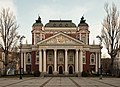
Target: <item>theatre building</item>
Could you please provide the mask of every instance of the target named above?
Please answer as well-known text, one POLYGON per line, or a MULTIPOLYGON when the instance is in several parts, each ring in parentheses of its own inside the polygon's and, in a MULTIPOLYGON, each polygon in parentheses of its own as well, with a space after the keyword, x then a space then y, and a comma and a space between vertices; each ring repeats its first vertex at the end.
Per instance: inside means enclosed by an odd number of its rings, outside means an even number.
POLYGON ((63 74, 61 75, 65 75, 74 74, 72 75, 80 74, 84 71, 89 72, 98 72, 98 70, 100 67, 100 60, 101 50, 99 45, 92 44, 91 46, 89 43, 89 36, 90 32, 89 30, 89 26, 84 19, 84 17, 82 17, 79 24, 77 25, 70 20, 49 20, 49 22, 44 25, 43 25, 40 17, 38 17, 38 18, 32 26, 32 32, 31 30, 32 36, 32 44, 27 44, 27 43, 22 45, 21 54, 21 66, 24 73, 34 72, 34 71, 38 70, 45 75, 51 74, 56 75, 63 74))

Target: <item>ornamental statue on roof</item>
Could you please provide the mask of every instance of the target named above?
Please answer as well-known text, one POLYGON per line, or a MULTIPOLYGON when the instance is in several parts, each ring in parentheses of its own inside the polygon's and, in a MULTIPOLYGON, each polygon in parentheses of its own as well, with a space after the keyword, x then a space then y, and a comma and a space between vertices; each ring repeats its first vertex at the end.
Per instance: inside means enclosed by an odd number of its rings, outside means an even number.
POLYGON ((82 16, 82 19, 81 17, 80 23, 85 23, 86 19, 85 21, 84 16, 82 16))

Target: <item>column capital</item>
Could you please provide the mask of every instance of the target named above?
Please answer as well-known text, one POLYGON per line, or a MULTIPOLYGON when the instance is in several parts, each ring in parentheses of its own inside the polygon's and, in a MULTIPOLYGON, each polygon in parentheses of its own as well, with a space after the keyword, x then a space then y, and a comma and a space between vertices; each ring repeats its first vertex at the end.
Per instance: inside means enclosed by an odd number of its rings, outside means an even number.
POLYGON ((46 49, 43 49, 43 51, 46 51, 46 49))
POLYGON ((43 50, 39 48, 39 51, 43 50))
POLYGON ((79 49, 76 49, 76 51, 79 51, 79 49))
POLYGON ((54 51, 57 51, 57 49, 54 49, 54 51))
POLYGON ((80 49, 80 51, 85 51, 82 49, 80 49))
POLYGON ((95 52, 97 54, 100 52, 95 52))
POLYGON ((68 51, 68 49, 65 49, 65 51, 68 51))

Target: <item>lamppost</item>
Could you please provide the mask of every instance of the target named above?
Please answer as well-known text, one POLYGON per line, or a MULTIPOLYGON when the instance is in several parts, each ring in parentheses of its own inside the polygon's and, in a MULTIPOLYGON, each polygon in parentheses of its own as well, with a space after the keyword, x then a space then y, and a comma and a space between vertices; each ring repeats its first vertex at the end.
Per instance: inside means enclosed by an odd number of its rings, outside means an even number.
POLYGON ((20 79, 22 79, 21 66, 21 53, 22 43, 22 39, 26 37, 24 36, 18 36, 18 37, 20 40, 20 79))
MULTIPOLYGON (((100 60, 99 61, 101 62, 101 48, 102 42, 102 38, 105 38, 102 36, 101 38, 99 35, 95 37, 98 38, 100 42, 100 60)), ((100 74, 99 72, 100 75, 99 78, 102 79, 102 71, 103 67, 102 69, 102 64, 101 64, 99 70, 100 74)))

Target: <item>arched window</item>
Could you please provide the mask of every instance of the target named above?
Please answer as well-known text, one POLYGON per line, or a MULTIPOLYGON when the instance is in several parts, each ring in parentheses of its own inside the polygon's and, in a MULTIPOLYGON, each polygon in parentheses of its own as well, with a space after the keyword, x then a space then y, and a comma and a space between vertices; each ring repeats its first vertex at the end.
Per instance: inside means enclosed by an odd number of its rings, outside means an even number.
POLYGON ((93 65, 95 64, 95 54, 92 53, 90 56, 90 64, 93 65))
POLYGON ((27 63, 31 63, 31 54, 29 52, 27 55, 27 63))

